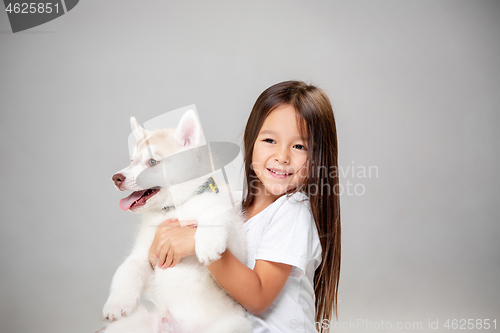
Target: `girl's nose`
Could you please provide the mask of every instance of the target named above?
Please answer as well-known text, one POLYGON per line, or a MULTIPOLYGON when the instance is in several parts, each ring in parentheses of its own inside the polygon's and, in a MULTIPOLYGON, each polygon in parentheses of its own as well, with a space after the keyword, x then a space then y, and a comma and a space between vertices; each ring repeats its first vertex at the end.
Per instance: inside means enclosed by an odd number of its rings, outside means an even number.
POLYGON ((290 162, 290 153, 285 145, 281 145, 279 146, 278 146, 276 151, 275 152, 275 161, 276 161, 281 164, 289 164, 290 162))
POLYGON ((281 164, 289 164, 289 159, 283 155, 277 155, 275 158, 276 161, 281 164))

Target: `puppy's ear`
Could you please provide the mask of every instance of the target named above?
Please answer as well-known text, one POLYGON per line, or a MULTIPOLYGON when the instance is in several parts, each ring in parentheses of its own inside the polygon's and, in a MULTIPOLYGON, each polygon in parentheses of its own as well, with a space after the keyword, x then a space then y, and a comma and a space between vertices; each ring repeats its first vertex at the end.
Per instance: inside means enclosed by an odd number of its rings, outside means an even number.
POLYGON ((130 120, 131 127, 134 135, 137 141, 138 141, 146 136, 149 132, 140 125, 135 117, 131 117, 130 120))
POLYGON ((200 143, 201 128, 196 115, 193 110, 189 110, 183 115, 175 132, 173 137, 177 144, 182 147, 187 146, 196 146, 200 143))

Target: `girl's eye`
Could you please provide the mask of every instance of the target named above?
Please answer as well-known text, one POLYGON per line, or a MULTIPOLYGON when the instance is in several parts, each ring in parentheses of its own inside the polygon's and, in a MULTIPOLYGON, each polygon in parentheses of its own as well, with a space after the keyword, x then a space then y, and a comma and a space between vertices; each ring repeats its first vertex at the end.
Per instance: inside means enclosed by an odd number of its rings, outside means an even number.
POLYGON ((270 143, 274 143, 276 142, 272 139, 265 139, 262 141, 270 143))
POLYGON ((153 159, 150 159, 148 162, 149 166, 154 166, 159 162, 153 159))
POLYGON ((300 150, 305 150, 306 148, 302 145, 298 144, 293 147, 295 147, 300 150))

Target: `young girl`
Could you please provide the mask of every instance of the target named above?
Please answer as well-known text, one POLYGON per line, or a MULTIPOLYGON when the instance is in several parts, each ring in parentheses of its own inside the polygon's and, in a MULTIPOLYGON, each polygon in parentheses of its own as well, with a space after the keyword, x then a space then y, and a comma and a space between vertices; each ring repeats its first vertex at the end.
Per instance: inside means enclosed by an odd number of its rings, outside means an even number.
MULTIPOLYGON (((341 231, 336 129, 333 111, 329 99, 322 90, 298 81, 287 81, 273 85, 261 94, 254 105, 246 126, 244 136, 245 185, 242 209, 245 215, 245 229, 247 233, 248 260, 245 266, 227 250, 218 259, 207 266, 220 285, 236 300, 251 313, 250 318, 255 332, 323 332, 328 329, 334 308, 336 314, 341 252, 341 231)), ((158 228, 149 254, 151 263, 166 269, 175 265, 184 257, 195 253, 194 228, 183 221, 168 220, 158 228)))

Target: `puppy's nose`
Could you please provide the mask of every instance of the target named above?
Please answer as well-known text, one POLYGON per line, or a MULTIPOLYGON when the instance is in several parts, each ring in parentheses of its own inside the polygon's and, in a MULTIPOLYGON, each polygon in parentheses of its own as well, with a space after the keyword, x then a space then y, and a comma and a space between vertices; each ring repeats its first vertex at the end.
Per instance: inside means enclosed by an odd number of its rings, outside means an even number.
POLYGON ((119 187, 123 182, 126 179, 124 175, 117 173, 119 174, 115 174, 112 178, 113 182, 114 182, 115 186, 119 187))

